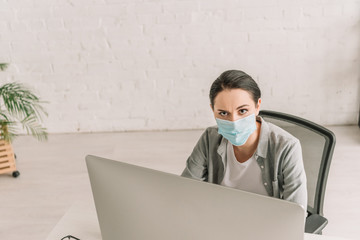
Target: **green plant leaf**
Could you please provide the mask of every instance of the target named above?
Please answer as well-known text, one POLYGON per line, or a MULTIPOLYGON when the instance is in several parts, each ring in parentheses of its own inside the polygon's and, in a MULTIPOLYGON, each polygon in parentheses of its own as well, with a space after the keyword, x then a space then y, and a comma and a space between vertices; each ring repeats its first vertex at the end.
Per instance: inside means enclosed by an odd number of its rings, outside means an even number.
POLYGON ((2 124, 4 122, 8 122, 9 120, 9 119, 5 113, 0 112, 0 124, 2 124))
POLYGON ((23 85, 19 83, 9 83, 4 85, 0 89, 0 96, 2 96, 5 106, 9 113, 19 119, 25 118, 31 115, 35 115, 41 121, 41 113, 47 115, 46 111, 44 109, 40 104, 42 103, 37 96, 32 93, 28 88, 23 85))
POLYGON ((40 141, 47 140, 48 136, 47 131, 46 133, 46 128, 42 127, 41 124, 39 124, 38 120, 33 116, 28 116, 28 117, 22 120, 21 123, 26 130, 28 134, 30 134, 37 138, 40 141))
POLYGON ((12 139, 16 136, 15 132, 15 128, 13 128, 15 122, 19 122, 28 133, 35 137, 39 140, 47 140, 47 135, 46 128, 41 127, 42 115, 47 115, 47 113, 41 105, 45 102, 43 102, 25 86, 23 84, 14 82, 16 83, 7 83, 0 87, 0 95, 2 103, 0 101, 0 119, 4 119, 2 120, 8 122, 6 125, 9 127, 8 131, 3 131, 1 132, 4 139, 12 139), (5 107, 6 111, 1 110, 3 105, 5 107), (8 133, 9 137, 4 136, 8 133))
POLYGON ((1 71, 5 71, 8 66, 8 64, 6 63, 0 63, 0 69, 1 71))

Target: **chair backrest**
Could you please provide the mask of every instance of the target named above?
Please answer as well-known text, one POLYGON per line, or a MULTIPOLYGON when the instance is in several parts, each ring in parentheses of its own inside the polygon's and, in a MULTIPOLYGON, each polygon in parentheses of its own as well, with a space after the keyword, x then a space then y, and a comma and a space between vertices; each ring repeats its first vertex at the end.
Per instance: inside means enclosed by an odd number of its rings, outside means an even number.
POLYGON ((258 114, 267 122, 272 123, 280 127, 299 139, 302 147, 304 166, 307 178, 308 201, 308 205, 307 209, 310 214, 316 214, 323 215, 323 204, 327 179, 336 139, 334 133, 329 130, 328 129, 317 124, 302 118, 288 114, 273 111, 263 110, 258 114))

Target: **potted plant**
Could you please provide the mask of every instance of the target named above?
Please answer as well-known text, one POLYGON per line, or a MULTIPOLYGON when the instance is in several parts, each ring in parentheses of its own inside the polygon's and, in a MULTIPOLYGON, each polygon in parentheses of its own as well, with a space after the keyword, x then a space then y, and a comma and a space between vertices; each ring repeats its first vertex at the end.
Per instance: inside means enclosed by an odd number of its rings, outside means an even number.
MULTIPOLYGON (((11 83, 7 83, 0 86, 0 156, 0 174, 12 172, 13 177, 17 177, 20 173, 16 170, 15 159, 15 155, 12 149, 11 143, 18 134, 20 125, 25 130, 27 134, 31 135, 41 141, 46 140, 48 135, 45 127, 42 126, 42 115, 47 115, 47 113, 41 105, 43 102, 26 86, 20 83, 13 82, 11 83)), ((3 71, 7 68, 8 64, 0 63, 0 71, 3 71)))

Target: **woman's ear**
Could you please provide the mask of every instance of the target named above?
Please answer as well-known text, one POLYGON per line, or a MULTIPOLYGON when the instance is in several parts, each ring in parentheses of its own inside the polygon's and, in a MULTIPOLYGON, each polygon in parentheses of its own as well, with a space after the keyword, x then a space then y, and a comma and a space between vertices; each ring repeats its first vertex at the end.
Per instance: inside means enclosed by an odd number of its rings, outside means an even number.
POLYGON ((257 103, 256 106, 256 116, 259 114, 261 102, 261 98, 259 98, 257 103))

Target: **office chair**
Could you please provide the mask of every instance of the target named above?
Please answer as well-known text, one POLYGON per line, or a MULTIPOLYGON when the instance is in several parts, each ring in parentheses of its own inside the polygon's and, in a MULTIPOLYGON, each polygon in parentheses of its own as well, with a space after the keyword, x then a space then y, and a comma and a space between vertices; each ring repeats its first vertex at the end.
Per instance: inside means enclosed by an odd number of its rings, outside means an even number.
POLYGON ((302 148, 303 159, 307 180, 308 202, 307 210, 308 214, 306 219, 305 228, 305 233, 321 234, 328 221, 323 215, 323 206, 326 184, 331 161, 335 145, 336 139, 334 133, 324 127, 312 122, 296 116, 279 112, 263 110, 258 114, 267 122, 272 123, 282 128, 300 140, 302 148))

